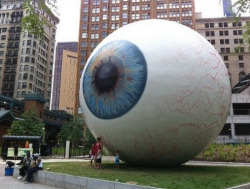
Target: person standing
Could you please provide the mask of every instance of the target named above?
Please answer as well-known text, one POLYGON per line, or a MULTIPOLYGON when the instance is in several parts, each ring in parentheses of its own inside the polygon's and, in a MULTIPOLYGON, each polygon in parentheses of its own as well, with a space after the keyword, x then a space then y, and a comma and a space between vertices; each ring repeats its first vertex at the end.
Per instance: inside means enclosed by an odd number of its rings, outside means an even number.
POLYGON ((101 142, 101 138, 99 137, 98 136, 96 143, 96 147, 98 151, 99 147, 101 148, 101 152, 103 150, 103 146, 101 142))
POLYGON ((18 144, 16 144, 18 143, 14 144, 14 160, 17 160, 18 152, 18 144))
POLYGON ((93 143, 90 151, 90 156, 91 160, 90 163, 90 167, 93 168, 93 161, 97 160, 96 159, 96 154, 97 152, 95 143, 94 145, 93 143))
POLYGON ((119 157, 120 153, 117 149, 115 156, 115 169, 119 169, 119 160, 120 158, 119 157))
POLYGON ((102 154, 101 146, 98 146, 98 148, 96 160, 96 167, 97 169, 101 169, 102 154))

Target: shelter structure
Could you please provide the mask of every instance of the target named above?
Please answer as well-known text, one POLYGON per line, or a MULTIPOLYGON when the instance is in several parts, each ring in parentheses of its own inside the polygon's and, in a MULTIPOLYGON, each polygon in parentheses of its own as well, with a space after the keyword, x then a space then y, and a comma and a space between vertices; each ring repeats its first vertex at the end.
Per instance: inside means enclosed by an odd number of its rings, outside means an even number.
POLYGON ((19 148, 18 149, 18 157, 24 157, 27 151, 30 151, 31 154, 35 153, 39 153, 39 148, 41 141, 41 136, 25 136, 7 135, 3 135, 2 138, 3 145, 2 146, 2 158, 5 160, 10 157, 14 157, 14 149, 13 144, 18 144, 19 148), (25 146, 25 144, 28 144, 28 146, 25 146))

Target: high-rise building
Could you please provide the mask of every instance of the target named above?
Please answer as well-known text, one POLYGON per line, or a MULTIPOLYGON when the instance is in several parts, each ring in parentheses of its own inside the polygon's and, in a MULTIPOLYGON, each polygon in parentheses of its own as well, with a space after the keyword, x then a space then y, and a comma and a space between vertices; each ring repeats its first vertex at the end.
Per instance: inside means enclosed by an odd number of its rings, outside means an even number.
MULTIPOLYGON (((60 88, 61 83, 61 79, 63 62, 63 51, 65 50, 69 51, 74 52, 76 53, 78 49, 78 43, 76 42, 59 42, 61 43, 57 43, 56 49, 54 71, 52 97, 51 109, 54 110, 59 110, 60 92, 61 86, 60 88)), ((66 61, 65 63, 67 63, 66 61)))
POLYGON ((127 0, 81 0, 81 7, 79 39, 79 63, 82 70, 89 56, 95 47, 108 35, 117 29, 123 26, 136 21, 140 20, 156 18, 170 20, 178 22, 188 26, 195 29, 195 17, 194 0, 127 0))
POLYGON ((71 114, 75 114, 76 111, 75 108, 78 98, 76 98, 77 82, 78 71, 77 58, 77 54, 78 53, 65 50, 63 50, 62 62, 61 75, 60 95, 59 102, 59 110, 64 110, 68 113, 71 114))
MULTIPOLYGON (((22 7, 24 0, 2 0, 2 6, 0 10, 0 87, 0 94, 22 100, 26 93, 40 93, 45 97, 46 101, 45 105, 48 109, 50 102, 51 92, 52 72, 56 31, 56 26, 59 22, 59 19, 51 13, 47 13, 37 8, 36 12, 39 12, 40 16, 46 19, 48 23, 45 27, 45 38, 42 42, 35 36, 27 32, 21 32, 21 19, 26 13, 22 7)), ((37 1, 33 0, 32 3, 36 8, 38 6, 37 1)))
POLYGON ((233 14, 231 8, 232 4, 231 0, 223 0, 223 12, 225 17, 233 17, 233 14))
POLYGON ((244 27, 248 21, 250 23, 250 17, 241 17, 236 21, 232 21, 231 18, 225 17, 220 18, 209 18, 197 19, 196 22, 197 31, 203 36, 214 46, 221 56, 224 61, 227 68, 230 76, 231 86, 233 87, 247 75, 250 73, 250 57, 249 46, 243 38, 243 34, 248 29, 244 27))
POLYGON ((139 20, 152 19, 165 19, 177 22, 192 28, 195 29, 195 13, 194 0, 81 0, 80 28, 79 31, 79 46, 78 57, 79 73, 81 73, 89 56, 96 46, 108 35, 117 29, 123 26, 128 24, 139 20))

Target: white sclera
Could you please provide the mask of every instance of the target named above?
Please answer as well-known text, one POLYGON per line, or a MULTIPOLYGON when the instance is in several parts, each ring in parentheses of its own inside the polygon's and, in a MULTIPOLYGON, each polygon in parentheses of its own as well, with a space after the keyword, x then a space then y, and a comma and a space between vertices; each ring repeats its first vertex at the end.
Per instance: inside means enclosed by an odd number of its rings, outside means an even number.
POLYGON ((137 164, 168 166, 172 166, 181 164, 193 158, 197 155, 209 144, 215 139, 224 126, 229 110, 231 99, 231 88, 227 70, 219 54, 208 41, 192 29, 171 21, 153 19, 149 20, 139 21, 120 28, 107 37, 97 46, 92 55, 105 44, 117 40, 126 40, 136 45, 144 55, 147 65, 148 74, 145 89, 140 99, 134 107, 128 112, 120 117, 113 119, 102 119, 98 118, 90 112, 83 97, 82 82, 85 70, 81 79, 80 97, 80 101, 88 127, 95 137, 101 137, 104 144, 110 152, 114 153, 117 150, 121 151, 120 158, 128 163, 137 164))

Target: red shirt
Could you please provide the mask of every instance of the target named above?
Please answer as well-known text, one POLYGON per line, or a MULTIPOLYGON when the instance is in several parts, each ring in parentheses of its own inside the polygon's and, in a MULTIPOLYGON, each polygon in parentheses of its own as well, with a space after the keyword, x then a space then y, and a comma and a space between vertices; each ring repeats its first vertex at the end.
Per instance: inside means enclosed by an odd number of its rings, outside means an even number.
POLYGON ((99 148, 99 146, 101 151, 102 149, 102 144, 100 142, 96 142, 96 145, 95 145, 98 152, 99 148))
POLYGON ((91 155, 96 156, 97 152, 97 145, 94 145, 91 149, 91 155))

